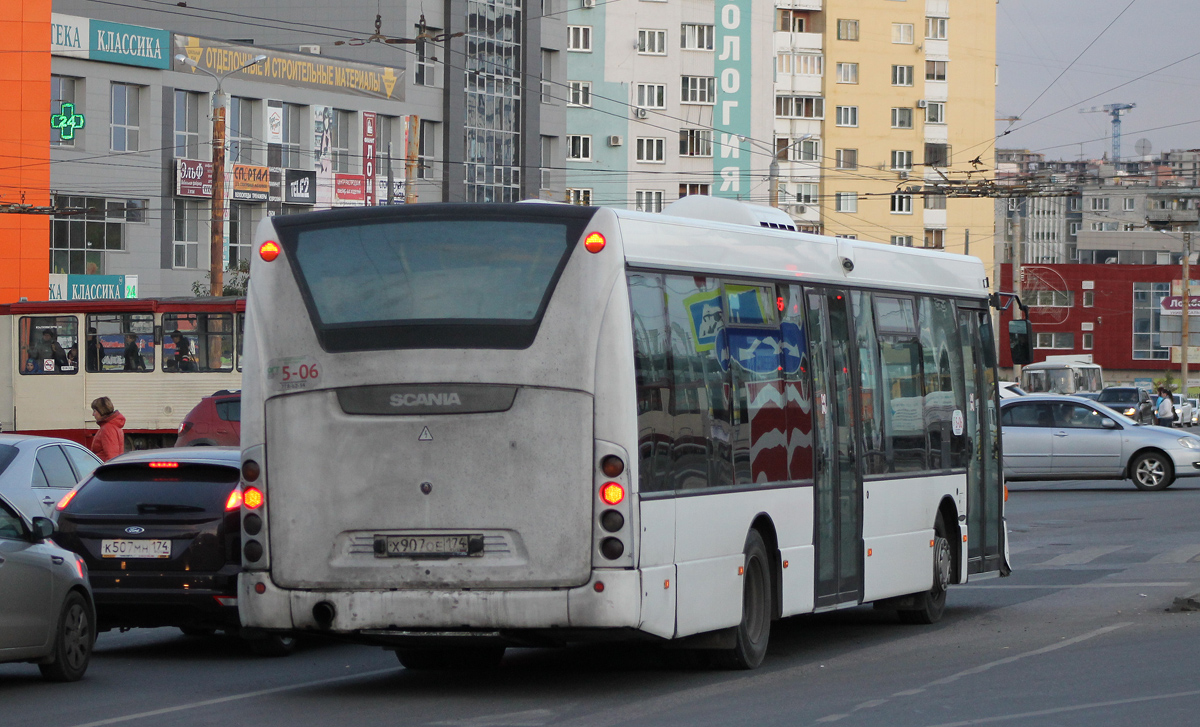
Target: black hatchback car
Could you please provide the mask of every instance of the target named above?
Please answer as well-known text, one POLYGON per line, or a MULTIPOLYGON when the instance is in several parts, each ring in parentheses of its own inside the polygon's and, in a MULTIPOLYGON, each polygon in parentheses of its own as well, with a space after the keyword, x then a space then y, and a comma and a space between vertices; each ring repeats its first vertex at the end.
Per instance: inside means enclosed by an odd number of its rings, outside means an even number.
POLYGON ((1137 387, 1105 387, 1095 400, 1142 424, 1155 424, 1154 404, 1148 391, 1137 387))
MULTIPOLYGON (((239 449, 209 447, 205 448, 140 451, 115 458, 101 466, 58 504, 56 542, 85 558, 95 599, 99 629, 173 626, 190 635, 207 635, 219 630, 238 634, 237 579, 241 566, 240 527, 239 449)), ((292 637, 278 635, 248 639, 252 650, 263 655, 282 656, 295 648, 292 637)))

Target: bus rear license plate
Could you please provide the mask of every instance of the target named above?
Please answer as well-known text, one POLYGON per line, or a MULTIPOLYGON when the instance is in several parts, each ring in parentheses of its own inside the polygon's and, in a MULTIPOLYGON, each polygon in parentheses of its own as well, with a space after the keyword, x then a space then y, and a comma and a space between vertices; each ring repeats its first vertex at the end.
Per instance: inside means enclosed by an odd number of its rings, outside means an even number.
POLYGON ((374 552, 377 557, 450 557, 483 556, 483 535, 469 534, 415 534, 399 536, 387 535, 376 535, 374 543, 374 552))
POLYGON ((115 540, 103 539, 101 543, 101 554, 103 558, 142 559, 169 559, 171 555, 171 541, 166 539, 158 540, 115 540))

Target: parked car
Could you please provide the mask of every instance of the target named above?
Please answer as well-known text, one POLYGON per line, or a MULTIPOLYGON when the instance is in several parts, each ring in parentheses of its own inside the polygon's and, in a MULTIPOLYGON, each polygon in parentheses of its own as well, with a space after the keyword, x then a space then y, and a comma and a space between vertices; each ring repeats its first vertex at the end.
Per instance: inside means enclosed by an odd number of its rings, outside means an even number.
POLYGON ((51 541, 55 526, 50 519, 40 516, 29 518, 4 497, 0 495, 0 662, 24 661, 37 663, 43 676, 53 681, 75 681, 82 678, 89 665, 95 638, 95 613, 85 565, 82 559, 51 541))
POLYGON ((1174 426, 1185 427, 1183 426, 1191 427, 1193 420, 1193 408, 1190 399, 1184 399, 1182 395, 1178 394, 1173 394, 1174 408, 1176 416, 1174 426))
MULTIPOLYGON (((237 605, 237 578, 241 568, 240 518, 241 492, 239 485, 240 450, 233 448, 205 448, 147 451, 125 454, 105 463, 59 503, 57 542, 85 558, 96 603, 99 629, 172 626, 189 635, 207 635, 219 630, 241 633, 237 605)), ((253 650, 264 655, 283 655, 295 648, 293 637, 274 635, 249 641, 253 650)))
POLYGON ((221 390, 208 397, 204 397, 184 418, 179 427, 175 447, 194 446, 238 446, 240 442, 240 391, 221 390))
POLYGON ((29 516, 53 517, 56 503, 79 482, 89 476, 101 462, 91 451, 74 442, 65 439, 9 434, 0 435, 0 493, 6 496, 18 509, 29 516))
POLYGON ((1200 475, 1200 437, 1176 432, 1166 427, 1142 425, 1101 404, 1077 397, 1049 395, 1031 395, 1000 403, 1005 477, 1010 480, 1099 479, 1132 479, 1136 487, 1143 490, 1164 490, 1177 478, 1200 475))
POLYGON ((999 395, 1001 399, 1024 396, 1026 393, 1016 382, 1002 382, 1004 381, 998 383, 999 395))
POLYGON ((1155 420, 1154 403, 1148 391, 1137 387, 1112 386, 1106 388, 1101 392, 1096 400, 1107 405, 1127 417, 1144 424, 1154 424, 1155 420))

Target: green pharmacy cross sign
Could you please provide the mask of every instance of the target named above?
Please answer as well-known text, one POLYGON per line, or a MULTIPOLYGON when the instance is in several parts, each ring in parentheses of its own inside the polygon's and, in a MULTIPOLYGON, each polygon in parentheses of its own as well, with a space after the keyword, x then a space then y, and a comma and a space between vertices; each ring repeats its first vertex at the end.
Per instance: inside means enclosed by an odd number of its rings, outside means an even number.
POLYGON ((65 102, 61 104, 61 113, 51 115, 51 128, 60 131, 61 140, 73 140, 76 129, 82 129, 85 124, 85 119, 84 115, 75 113, 75 108, 73 103, 65 102))

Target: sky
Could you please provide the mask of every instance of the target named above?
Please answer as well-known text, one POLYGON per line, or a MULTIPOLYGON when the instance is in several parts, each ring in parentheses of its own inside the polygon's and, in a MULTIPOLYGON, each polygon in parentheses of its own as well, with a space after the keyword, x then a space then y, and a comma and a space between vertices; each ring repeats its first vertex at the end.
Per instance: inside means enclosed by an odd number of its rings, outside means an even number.
POLYGON ((1022 116, 1022 122, 997 122, 996 133, 1012 128, 1011 133, 997 141, 998 148, 1023 148, 1045 153, 1047 159, 1097 158, 1111 150, 1111 117, 1104 113, 1080 114, 1079 109, 1113 103, 1137 103, 1122 119, 1122 158, 1133 158, 1138 139, 1150 139, 1153 154, 1165 150, 1200 148, 1200 2, 1193 0, 1132 0, 1116 0, 1000 0, 997 9, 997 61, 999 72, 996 103, 997 117, 1022 116), (1133 79, 1195 54, 1192 58, 1140 80, 1133 79), (1092 42, 1096 42, 1051 86, 1051 82, 1092 42))

